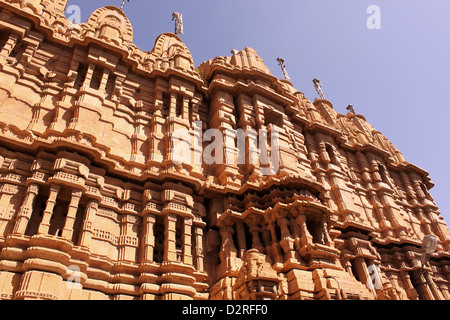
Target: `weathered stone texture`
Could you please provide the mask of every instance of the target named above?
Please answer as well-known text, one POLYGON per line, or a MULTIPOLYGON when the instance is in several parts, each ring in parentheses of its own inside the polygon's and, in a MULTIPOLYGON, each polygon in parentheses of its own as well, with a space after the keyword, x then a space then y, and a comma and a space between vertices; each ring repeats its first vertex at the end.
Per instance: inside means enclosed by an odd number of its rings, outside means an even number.
MULTIPOLYGON (((255 50, 249 48, 204 62, 196 70, 190 52, 177 35, 168 32, 159 36, 150 52, 142 51, 133 44, 133 28, 122 10, 112 5, 98 9, 81 25, 69 25, 64 15, 66 0, 0 0, 0 299, 413 299, 450 299, 450 234, 429 191, 433 185, 426 171, 406 161, 397 148, 360 115, 350 112, 346 115, 336 112, 328 100, 310 101, 289 82, 273 76, 255 50), (225 157, 238 157, 236 138, 229 133, 234 129, 279 130, 280 165, 274 175, 263 175, 264 165, 258 162, 242 164, 176 163, 172 138, 176 129, 186 129, 192 139, 200 133, 193 124, 201 120, 200 134, 213 127, 225 136, 225 157), (437 247, 425 269, 421 269, 421 243, 426 234, 437 238, 437 247)), ((192 145, 188 152, 198 157, 199 149, 192 145)))

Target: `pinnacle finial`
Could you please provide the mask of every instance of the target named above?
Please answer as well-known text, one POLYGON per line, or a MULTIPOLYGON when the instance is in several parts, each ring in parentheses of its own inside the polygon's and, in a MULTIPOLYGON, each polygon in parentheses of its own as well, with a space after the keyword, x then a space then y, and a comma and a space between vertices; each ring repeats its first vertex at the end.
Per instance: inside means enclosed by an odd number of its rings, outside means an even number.
POLYGON ((346 109, 347 110, 351 113, 355 114, 355 113, 354 109, 352 105, 348 105, 346 109))
POLYGON ((286 80, 290 81, 290 78, 286 70, 285 65, 285 61, 284 59, 279 57, 278 59, 277 57, 277 62, 278 62, 282 70, 283 75, 286 80))
POLYGON ((130 0, 123 0, 121 5, 121 9, 123 10, 125 3, 126 2, 130 2, 130 0))
POLYGON ((183 19, 182 14, 177 12, 173 12, 172 17, 172 21, 175 20, 175 33, 176 35, 181 34, 183 34, 183 19))
POLYGON ((313 81, 315 87, 321 99, 325 99, 325 97, 323 93, 321 85, 320 86, 320 81, 318 79, 314 78, 313 81))

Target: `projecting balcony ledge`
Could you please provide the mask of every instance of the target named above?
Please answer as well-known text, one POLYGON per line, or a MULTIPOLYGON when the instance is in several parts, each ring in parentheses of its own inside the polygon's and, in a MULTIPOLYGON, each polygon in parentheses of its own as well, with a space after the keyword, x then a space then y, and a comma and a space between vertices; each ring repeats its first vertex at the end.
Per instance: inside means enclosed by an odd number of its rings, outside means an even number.
POLYGON ((69 254, 62 252, 58 250, 39 246, 31 246, 26 250, 26 254, 28 258, 37 258, 55 262, 59 263, 63 265, 68 265, 69 263, 70 258, 71 258, 69 254))
POLYGON ((60 237, 44 234, 38 234, 33 236, 32 236, 30 240, 30 245, 32 246, 36 246, 54 249, 64 252, 68 252, 72 250, 73 246, 72 242, 66 239, 60 237))
MULTIPOLYGON (((31 237, 29 236, 24 235, 20 234, 9 234, 8 236, 4 238, 4 247, 27 247, 29 244, 31 237)), ((2 240, 0 237, 0 242, 1 244, 2 240)))
POLYGON ((191 265, 173 261, 163 261, 160 266, 162 274, 163 273, 176 272, 174 273, 180 272, 186 274, 192 274, 195 270, 194 266, 191 265))
POLYGON ((195 277, 190 276, 183 273, 169 272, 170 273, 165 273, 161 275, 160 280, 161 282, 166 283, 174 283, 189 286, 193 286, 195 282, 195 277))
POLYGON ((178 284, 169 283, 165 283, 160 286, 160 294, 173 293, 177 293, 193 297, 197 294, 196 290, 192 287, 178 284))
POLYGON ((55 273, 61 276, 64 276, 67 272, 67 267, 66 265, 61 263, 39 258, 31 258, 26 260, 23 264, 23 271, 37 270, 44 271, 52 273, 55 273))

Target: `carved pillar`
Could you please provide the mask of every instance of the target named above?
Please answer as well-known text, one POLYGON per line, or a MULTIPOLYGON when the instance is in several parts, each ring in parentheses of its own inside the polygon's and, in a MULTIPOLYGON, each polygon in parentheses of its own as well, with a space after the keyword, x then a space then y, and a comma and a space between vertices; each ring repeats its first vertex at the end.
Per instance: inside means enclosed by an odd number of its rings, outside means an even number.
POLYGON ((436 301, 437 300, 445 300, 443 293, 442 293, 433 280, 429 272, 424 273, 424 277, 428 286, 430 292, 436 301))
POLYGON ((164 104, 162 91, 155 87, 155 102, 153 107, 155 111, 151 119, 150 128, 150 132, 148 141, 149 145, 149 156, 148 165, 150 171, 158 171, 160 168, 164 159, 164 151, 160 150, 160 143, 164 143, 164 130, 165 119, 162 115, 164 104))
MULTIPOLYGON (((422 295, 422 299, 429 300, 435 300, 435 299, 430 289, 431 283, 428 283, 426 278, 424 274, 417 270, 415 272, 414 270, 412 276, 416 278, 416 290, 417 290, 421 291, 422 295)), ((421 298, 419 293, 419 299, 421 298)))
POLYGON ((109 69, 105 68, 103 73, 99 89, 101 91, 105 91, 106 89, 107 82, 111 72, 109 69))
POLYGON ((260 240, 259 232, 261 231, 260 227, 258 226, 252 225, 254 226, 250 226, 249 230, 252 235, 252 247, 253 249, 257 249, 260 253, 264 253, 264 248, 260 240))
POLYGON ((271 246, 270 238, 270 233, 268 229, 267 225, 266 225, 262 227, 262 242, 265 249, 266 254, 269 254, 270 252, 270 244, 271 246))
POLYGON ((169 118, 175 117, 176 116, 177 100, 177 94, 175 93, 171 93, 170 100, 169 118))
POLYGON ((97 66, 93 63, 90 63, 86 74, 85 79, 83 83, 82 87, 90 87, 93 74, 96 67, 97 66))
POLYGON ((367 266, 369 275, 369 281, 373 284, 374 288, 374 289, 378 290, 382 289, 382 285, 381 274, 379 269, 372 259, 367 262, 367 266))
POLYGON ((238 255, 242 260, 244 256, 246 251, 247 252, 245 234, 245 230, 243 222, 240 221, 236 223, 237 241, 239 243, 237 243, 239 250, 239 255, 238 255))
POLYGON ((272 254, 275 259, 273 259, 277 262, 283 262, 281 250, 278 241, 276 233, 276 224, 272 222, 273 223, 268 224, 268 229, 270 233, 271 237, 271 248, 272 254))
POLYGON ((200 272, 204 272, 204 268, 203 261, 204 257, 203 252, 203 231, 202 227, 198 226, 194 226, 194 234, 196 241, 195 240, 196 245, 195 250, 195 257, 197 270, 200 272))
POLYGON ((87 248, 91 245, 90 244, 92 238, 93 230, 93 226, 94 220, 97 214, 98 208, 98 200, 97 200, 92 199, 88 204, 86 208, 84 221, 83 223, 82 230, 82 234, 81 238, 80 245, 87 248))
POLYGON ((297 222, 300 227, 301 234, 301 238, 300 240, 301 246, 304 246, 308 244, 309 243, 313 243, 313 238, 309 232, 307 228, 306 221, 306 216, 304 215, 299 215, 297 218, 297 222))
POLYGON ((413 285, 412 284, 409 274, 405 271, 400 271, 401 280, 402 280, 404 287, 406 290, 407 297, 411 300, 417 300, 418 298, 418 294, 413 285))
POLYGON ((9 36, 9 37, 2 49, 0 53, 0 64, 5 62, 7 58, 11 53, 15 46, 19 38, 18 34, 12 33, 9 36))
POLYGON ((360 281, 367 286, 370 290, 374 290, 375 288, 371 280, 371 277, 368 271, 368 268, 365 259, 362 257, 357 257, 357 258, 353 260, 355 261, 355 265, 360 281))
POLYGON ((285 218, 279 218, 277 222, 280 227, 281 231, 281 239, 280 244, 283 249, 285 252, 287 258, 294 258, 295 256, 294 251, 293 253, 294 247, 294 239, 291 237, 288 226, 288 220, 285 218))
POLYGON ((185 120, 189 120, 189 98, 187 97, 183 97, 182 115, 182 118, 185 120))
POLYGON ((14 227, 13 234, 24 234, 33 211, 35 198, 37 197, 39 189, 39 185, 34 183, 33 183, 28 186, 25 197, 22 206, 21 206, 17 215, 17 219, 14 227))
POLYGON ((164 261, 177 261, 176 240, 176 229, 177 215, 172 213, 167 213, 165 217, 164 248, 164 261))
POLYGON ((82 195, 82 190, 77 189, 73 189, 66 219, 62 235, 63 238, 70 240, 72 239, 74 223, 76 218, 76 214, 78 210, 78 205, 82 195))
POLYGON ((155 215, 151 213, 147 213, 145 216, 144 220, 145 230, 144 240, 143 257, 143 262, 153 262, 154 260, 154 252, 155 242, 154 231, 154 227, 156 220, 156 219, 155 215))
POLYGON ((39 234, 48 234, 50 225, 50 220, 53 214, 53 210, 55 205, 57 196, 60 190, 60 186, 56 184, 52 184, 50 187, 50 192, 49 197, 46 203, 46 207, 43 213, 42 221, 41 222, 39 226, 38 233, 39 234))
POLYGON ((324 218, 322 219, 320 223, 322 240, 323 240, 323 244, 330 246, 332 244, 332 240, 329 234, 328 229, 328 225, 324 218))
POLYGON ((438 287, 444 298, 444 300, 450 300, 449 288, 444 284, 440 284, 438 287))
POLYGON ((139 224, 139 218, 132 214, 126 212, 121 215, 122 217, 120 224, 121 234, 119 238, 118 246, 119 250, 119 260, 126 261, 130 261, 135 262, 137 258, 137 249, 139 246, 139 240, 136 236, 136 229, 139 224))
POLYGON ((296 250, 300 250, 301 246, 300 240, 301 236, 301 232, 300 227, 297 222, 295 218, 291 218, 290 221, 290 223, 292 227, 292 232, 294 239, 294 246, 296 250))
POLYGON ((222 244, 221 249, 219 255, 222 263, 226 262, 228 258, 232 257, 236 257, 237 253, 237 251, 234 244, 232 235, 234 231, 235 230, 231 227, 229 226, 225 226, 220 229, 220 232, 222 240, 222 244))
POLYGON ((423 229, 424 229, 424 233, 427 235, 432 235, 431 226, 427 219, 426 218, 424 212, 421 208, 416 208, 416 213, 419 220, 423 229))
POLYGON ((193 264, 192 249, 192 226, 193 222, 192 218, 184 218, 183 231, 183 260, 182 258, 183 263, 191 265, 193 264))

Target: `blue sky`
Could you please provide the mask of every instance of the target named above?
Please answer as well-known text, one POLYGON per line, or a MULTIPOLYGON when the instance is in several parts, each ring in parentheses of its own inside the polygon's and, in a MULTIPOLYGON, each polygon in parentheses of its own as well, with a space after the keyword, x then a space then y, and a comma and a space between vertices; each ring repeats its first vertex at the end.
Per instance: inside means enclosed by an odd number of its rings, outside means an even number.
MULTIPOLYGON (((326 98, 331 101, 338 112, 345 113, 347 105, 352 104, 356 112, 365 116, 368 122, 395 144, 408 161, 428 171, 432 180, 436 185, 431 192, 446 222, 450 223, 450 170, 447 162, 450 157, 450 106, 450 20, 448 16, 450 5, 448 0, 425 1, 421 0, 280 0, 276 1, 260 0, 230 0, 226 1, 206 0, 133 0, 125 5, 125 11, 134 28, 134 42, 143 50, 151 50, 157 36, 164 32, 173 32, 174 26, 171 16, 173 11, 182 12, 184 20, 184 33, 180 36, 191 52, 197 67, 202 62, 215 57, 229 55, 232 49, 254 48, 275 76, 283 77, 275 58, 283 56, 292 84, 312 101, 317 96, 312 83, 313 77, 321 80, 326 98), (370 16, 366 11, 370 5, 377 5, 381 11, 381 30, 369 30, 365 23, 370 16)), ((69 0, 68 4, 80 5, 83 23, 95 9, 107 5, 120 6, 122 0, 69 0)))

